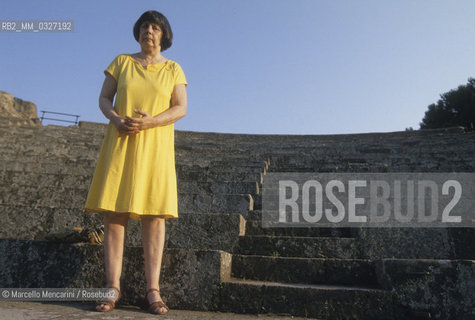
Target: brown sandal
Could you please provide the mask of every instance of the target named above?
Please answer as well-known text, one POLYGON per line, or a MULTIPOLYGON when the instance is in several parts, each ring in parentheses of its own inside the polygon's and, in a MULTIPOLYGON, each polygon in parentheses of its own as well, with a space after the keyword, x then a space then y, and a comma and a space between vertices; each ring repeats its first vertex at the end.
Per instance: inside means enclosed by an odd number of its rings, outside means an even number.
POLYGON ((152 303, 150 303, 148 299, 148 295, 150 292, 155 291, 160 292, 160 290, 158 289, 152 288, 148 290, 147 290, 141 307, 142 309, 148 311, 149 313, 156 314, 164 315, 168 313, 169 309, 169 307, 165 305, 166 304, 162 301, 156 301, 152 303), (167 310, 164 312, 154 311, 160 308, 164 308, 167 310))
POLYGON ((116 300, 107 299, 100 301, 97 302, 95 308, 96 311, 101 312, 108 312, 113 310, 116 306, 116 303, 117 305, 119 300, 121 296, 121 294, 120 289, 116 287, 110 287, 107 289, 116 289, 118 292, 118 296, 116 300), (109 306, 109 309, 107 310, 99 310, 98 311, 97 306, 99 306, 102 305, 104 306, 102 307, 109 306))

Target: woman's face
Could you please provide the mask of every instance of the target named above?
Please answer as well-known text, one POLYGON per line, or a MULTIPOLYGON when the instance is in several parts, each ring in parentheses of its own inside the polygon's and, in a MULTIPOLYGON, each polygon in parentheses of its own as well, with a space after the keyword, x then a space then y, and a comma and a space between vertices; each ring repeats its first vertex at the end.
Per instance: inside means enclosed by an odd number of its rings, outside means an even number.
POLYGON ((156 48, 160 49, 161 38, 162 36, 162 31, 157 23, 150 22, 145 21, 140 27, 139 38, 139 42, 142 47, 152 48, 156 48))

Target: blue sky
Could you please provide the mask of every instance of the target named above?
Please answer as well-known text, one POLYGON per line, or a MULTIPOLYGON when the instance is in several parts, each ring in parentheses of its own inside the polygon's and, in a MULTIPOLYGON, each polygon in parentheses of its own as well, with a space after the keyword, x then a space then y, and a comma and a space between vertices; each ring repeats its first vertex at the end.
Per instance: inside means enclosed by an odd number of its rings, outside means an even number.
POLYGON ((132 27, 139 16, 148 9, 158 10, 168 17, 174 31, 174 45, 162 55, 178 62, 185 72, 188 82, 188 114, 177 123, 175 129, 212 132, 282 134, 329 134, 401 131, 408 127, 418 128, 428 105, 437 101, 440 94, 467 82, 468 77, 475 77, 475 0, 443 1, 435 0, 225 0, 101 1, 32 0, 3 1, 0 12, 0 20, 74 20, 74 33, 0 33, 0 90, 37 104, 37 109, 78 114, 86 121, 106 122, 98 107, 98 97, 104 77, 103 70, 117 54, 137 52, 139 47, 132 34, 132 27))

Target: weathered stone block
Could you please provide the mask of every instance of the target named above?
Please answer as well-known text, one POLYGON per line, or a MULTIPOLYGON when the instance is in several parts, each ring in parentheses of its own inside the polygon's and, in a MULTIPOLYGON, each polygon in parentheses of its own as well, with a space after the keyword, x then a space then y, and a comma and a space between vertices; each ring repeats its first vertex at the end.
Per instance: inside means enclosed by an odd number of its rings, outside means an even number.
POLYGON ((403 309, 428 313, 435 319, 471 319, 475 317, 475 264, 473 260, 431 260, 383 259, 377 263, 378 280, 385 289, 393 290, 394 298, 394 303, 403 309))
MULTIPOLYGON (((0 239, 0 263, 2 267, 0 271, 0 287, 41 288, 96 288, 104 286, 103 246, 86 244, 69 244, 37 241, 0 239)), ((221 251, 209 250, 181 249, 165 249, 162 263, 161 282, 161 290, 164 299, 171 308, 203 310, 216 309, 219 297, 218 292, 221 282, 229 279, 230 265, 231 261, 230 254, 221 251)), ((138 303, 145 293, 145 284, 142 247, 125 247, 123 273, 121 280, 122 298, 125 303, 138 303)))
MULTIPOLYGON (((460 248, 460 238, 458 249, 454 246, 454 242, 449 232, 449 228, 361 228, 356 230, 358 235, 360 250, 366 258, 376 259, 385 258, 427 259, 457 259, 463 256, 466 257, 469 252, 475 252, 472 248, 465 243, 465 249, 460 248)), ((473 230, 465 230, 465 239, 473 239, 473 230)), ((464 232, 460 230, 458 233, 462 236, 464 232)), ((475 258, 474 254, 471 258, 475 258)), ((457 231, 452 232, 457 233, 457 231)))
MULTIPOLYGON (((103 224, 102 214, 95 214, 87 213, 80 209, 70 209, 39 207, 35 208, 16 205, 8 205, 0 204, 0 218, 2 222, 0 229, 0 238, 11 239, 38 240, 46 240, 50 235, 59 233, 63 234, 73 230, 73 227, 87 228, 103 224)), ((244 235, 245 221, 241 215, 237 214, 184 213, 180 213, 178 219, 166 219, 166 247, 185 248, 216 249, 232 252, 236 246, 240 235, 244 235)), ((141 222, 129 219, 125 243, 129 246, 140 246, 142 242, 141 237, 141 222)))

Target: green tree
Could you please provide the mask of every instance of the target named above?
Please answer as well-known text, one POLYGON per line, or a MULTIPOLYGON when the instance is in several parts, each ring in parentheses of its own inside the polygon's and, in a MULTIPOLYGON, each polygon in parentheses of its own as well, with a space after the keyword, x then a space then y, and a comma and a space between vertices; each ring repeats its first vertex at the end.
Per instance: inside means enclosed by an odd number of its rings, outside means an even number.
POLYGON ((436 104, 430 104, 420 125, 420 129, 427 129, 449 127, 458 126, 462 126, 470 130, 474 130, 475 122, 475 78, 469 78, 468 83, 441 95, 441 99, 438 100, 436 104))

